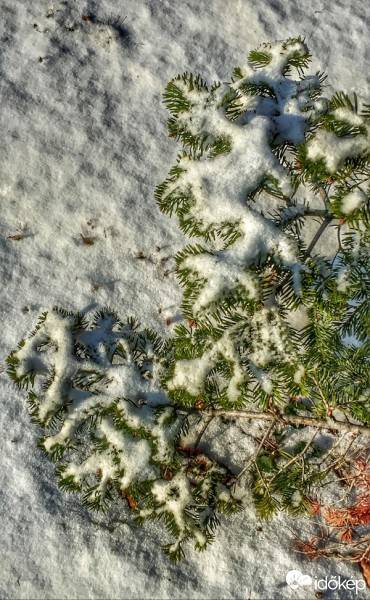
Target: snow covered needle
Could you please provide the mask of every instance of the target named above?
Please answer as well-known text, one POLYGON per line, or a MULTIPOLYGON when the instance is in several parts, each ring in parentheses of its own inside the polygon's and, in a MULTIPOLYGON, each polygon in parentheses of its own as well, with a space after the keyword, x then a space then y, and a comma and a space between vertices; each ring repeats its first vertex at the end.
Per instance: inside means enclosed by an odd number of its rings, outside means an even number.
POLYGON ((170 137, 183 144, 176 164, 154 194, 161 211, 177 215, 181 229, 198 242, 183 249, 176 257, 178 278, 184 289, 182 308, 184 321, 165 344, 153 331, 140 331, 134 321, 122 322, 112 311, 104 310, 91 317, 57 311, 43 315, 35 331, 8 358, 9 374, 19 387, 33 387, 29 394, 32 418, 46 431, 39 445, 57 462, 61 487, 83 493, 83 502, 96 510, 123 494, 141 522, 148 518, 162 518, 175 540, 165 548, 176 561, 182 556, 184 540, 193 539, 199 550, 212 540, 219 512, 229 513, 239 509, 235 487, 248 473, 258 514, 266 518, 281 508, 294 514, 310 508, 311 491, 335 472, 351 446, 361 447, 363 438, 370 435, 369 374, 370 211, 369 206, 370 106, 359 112, 357 100, 339 92, 330 101, 321 97, 323 74, 304 75, 311 56, 302 38, 267 44, 250 53, 247 64, 234 70, 231 83, 215 83, 211 88, 198 76, 186 73, 169 82, 163 98, 171 114, 168 124, 170 137), (252 419, 251 435, 256 434, 256 449, 239 473, 232 473, 197 449, 210 421, 226 415, 252 419), (337 229, 338 247, 329 249, 327 257, 312 252, 329 225, 337 229), (311 241, 303 227, 313 217, 322 222, 311 241), (258 438, 253 421, 268 423, 264 436, 258 438), (185 433, 193 440, 184 447, 185 433), (310 193, 315 208, 305 199, 310 193))
POLYGON ((138 331, 138 325, 133 319, 123 322, 109 309, 100 310, 89 318, 56 308, 50 313, 44 313, 28 339, 20 342, 17 349, 8 356, 8 373, 19 388, 33 387, 27 396, 32 418, 45 432, 38 444, 52 460, 59 463, 56 469, 60 487, 69 492, 83 493, 83 504, 94 510, 105 510, 111 502, 126 497, 140 524, 147 518, 164 519, 167 528, 177 541, 164 547, 175 561, 182 556, 182 543, 189 538, 195 539, 197 549, 201 549, 214 538, 212 534, 217 518, 214 511, 238 509, 224 483, 228 477, 227 470, 213 463, 199 452, 189 454, 177 446, 188 415, 178 415, 158 386, 156 370, 165 346, 160 338, 149 330, 138 331))

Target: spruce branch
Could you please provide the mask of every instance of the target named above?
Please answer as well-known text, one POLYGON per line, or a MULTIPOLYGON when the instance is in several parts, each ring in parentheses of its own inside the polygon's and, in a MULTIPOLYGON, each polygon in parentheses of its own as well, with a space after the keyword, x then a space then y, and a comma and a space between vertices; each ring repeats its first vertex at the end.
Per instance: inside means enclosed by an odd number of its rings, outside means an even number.
POLYGON ((317 435, 317 429, 311 435, 301 451, 296 455, 292 456, 292 458, 285 463, 283 465, 274 475, 269 481, 269 485, 272 485, 275 480, 286 470, 293 464, 303 458, 307 452, 307 451, 311 446, 314 440, 317 435))
POLYGON ((256 450, 253 454, 248 460, 244 467, 238 474, 232 484, 235 485, 247 471, 249 471, 250 467, 255 463, 258 456, 265 442, 269 436, 276 426, 277 420, 275 417, 270 425, 264 434, 256 450))
MULTIPOLYGON (((295 515, 308 510, 311 491, 317 493, 343 479, 351 448, 370 438, 369 356, 370 238, 370 205, 369 104, 361 111, 356 100, 339 91, 331 100, 321 98, 324 74, 306 75, 311 54, 301 37, 263 45, 250 53, 245 66, 234 69, 232 83, 208 85, 199 75, 184 73, 167 84, 163 99, 169 111, 168 134, 182 145, 176 164, 154 192, 160 211, 177 218, 182 231, 197 240, 176 255, 176 273, 183 290, 182 312, 185 319, 166 342, 132 318, 125 321, 107 307, 90 316, 57 308, 42 315, 28 339, 22 340, 7 359, 9 376, 18 387, 27 390, 31 418, 43 431, 39 446, 55 463, 61 489, 82 495, 82 502, 92 510, 103 510, 123 497, 141 525, 147 519, 160 519, 174 540, 163 548, 172 560, 181 560, 188 540, 200 551, 213 541, 219 513, 230 514, 242 508, 234 495, 235 485, 249 470, 257 513, 266 519, 281 509, 295 515), (208 427, 217 416, 266 422, 266 430, 237 476, 198 448, 208 427), (338 223, 338 247, 333 259, 313 252, 328 226, 338 223), (299 186, 319 194, 324 208, 297 205, 299 186), (304 224, 311 218, 323 220, 307 247, 302 234, 304 224), (333 445, 326 451, 313 441, 320 431, 328 431, 333 445), (305 326, 292 325, 296 308, 305 326), (184 446, 185 437, 194 441, 191 447, 184 446), (332 417, 339 410, 344 421, 332 417)), ((362 561, 367 556, 365 547, 351 555, 362 561)))

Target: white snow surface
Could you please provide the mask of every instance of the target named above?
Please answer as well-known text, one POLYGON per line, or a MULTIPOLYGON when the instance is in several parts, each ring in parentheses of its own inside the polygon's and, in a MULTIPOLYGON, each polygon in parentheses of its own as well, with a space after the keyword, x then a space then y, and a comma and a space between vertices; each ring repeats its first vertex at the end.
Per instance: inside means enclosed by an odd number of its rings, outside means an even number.
MULTIPOLYGON (((296 568, 312 578, 339 575, 343 578, 362 579, 356 566, 325 561, 311 563, 291 550, 290 520, 281 515, 268 524, 258 522, 252 506, 236 516, 223 519, 214 544, 202 555, 189 549, 183 564, 172 566, 160 548, 169 539, 161 525, 149 524, 137 529, 124 505, 116 511, 117 522, 110 516, 97 516, 82 509, 79 498, 67 495, 56 487, 52 466, 36 447, 38 432, 29 419, 24 394, 15 390, 5 373, 5 357, 34 326, 39 314, 56 304, 72 310, 92 309, 108 304, 123 317, 133 315, 165 336, 180 317, 181 290, 174 277, 174 254, 188 242, 178 229, 176 221, 160 214, 153 197, 154 187, 163 181, 180 148, 167 138, 166 114, 161 95, 168 80, 185 71, 199 73, 208 80, 230 81, 232 67, 243 65, 250 50, 264 42, 304 35, 313 56, 312 73, 319 69, 328 72, 326 96, 339 89, 365 100, 369 84, 368 17, 363 0, 329 2, 284 0, 208 0, 98 0, 0 0, 1 137, 0 142, 0 246, 1 334, 0 343, 1 495, 0 598, 176 598, 313 599, 313 586, 294 591, 285 582, 287 572, 296 568)), ((212 423, 205 437, 220 458, 240 469, 251 450, 238 425, 227 428, 212 423)), ((348 598, 348 590, 324 593, 327 598, 348 598)), ((365 590, 355 598, 368 598, 365 590)))

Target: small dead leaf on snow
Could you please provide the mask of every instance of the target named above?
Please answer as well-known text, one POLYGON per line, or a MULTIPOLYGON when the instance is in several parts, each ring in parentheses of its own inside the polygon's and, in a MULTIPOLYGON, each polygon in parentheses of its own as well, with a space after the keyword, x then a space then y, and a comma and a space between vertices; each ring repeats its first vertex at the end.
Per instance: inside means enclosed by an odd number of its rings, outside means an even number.
POLYGON ((133 496, 132 495, 128 495, 126 498, 129 506, 132 510, 135 510, 137 507, 136 503, 133 496))
POLYGON ((9 235, 8 238, 9 239, 13 241, 20 241, 24 239, 25 235, 25 231, 26 227, 23 223, 19 223, 19 224, 16 230, 17 230, 17 233, 12 235, 9 235))
POLYGON ((83 242, 83 244, 88 245, 94 245, 94 239, 90 236, 84 236, 82 233, 80 234, 83 242))

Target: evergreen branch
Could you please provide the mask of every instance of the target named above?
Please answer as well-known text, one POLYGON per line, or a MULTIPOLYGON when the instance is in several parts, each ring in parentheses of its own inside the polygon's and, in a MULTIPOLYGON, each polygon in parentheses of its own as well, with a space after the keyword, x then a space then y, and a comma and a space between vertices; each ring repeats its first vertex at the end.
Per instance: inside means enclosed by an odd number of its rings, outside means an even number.
POLYGON ((301 213, 297 213, 293 218, 311 217, 315 217, 324 218, 330 216, 330 215, 327 210, 319 209, 308 209, 301 213))
POLYGON ((168 123, 169 137, 183 145, 175 165, 153 194, 162 213, 177 216, 181 231, 203 241, 180 251, 176 257, 176 274, 183 289, 182 314, 188 325, 177 325, 172 338, 165 342, 152 330, 141 330, 135 318, 123 321, 107 306, 90 317, 58 308, 43 314, 29 338, 21 341, 7 359, 8 374, 18 387, 33 388, 27 395, 32 420, 45 430, 38 446, 58 465, 56 472, 62 489, 82 494, 84 504, 93 510, 103 510, 119 495, 125 497, 140 524, 147 519, 160 519, 175 540, 164 548, 172 560, 183 558, 185 541, 191 540, 199 551, 212 541, 219 511, 229 515, 241 507, 232 494, 233 485, 249 470, 257 513, 266 519, 280 509, 295 514, 308 508, 308 491, 319 489, 328 475, 347 468, 346 456, 360 434, 370 440, 370 420, 368 380, 370 275, 369 270, 370 219, 369 200, 370 155, 368 150, 370 105, 359 111, 357 99, 340 92, 327 101, 320 98, 324 75, 304 76, 311 55, 301 37, 265 45, 249 54, 247 67, 234 69, 234 82, 208 86, 201 77, 187 73, 172 80, 165 89, 164 102, 171 114, 168 123), (212 420, 219 416, 266 421, 265 433, 236 477, 218 460, 212 461, 197 448, 212 420), (330 223, 338 219, 338 248, 334 259, 311 255, 330 223), (300 185, 309 187, 323 200, 323 208, 312 209, 304 202, 302 207, 293 199, 300 185), (335 441, 321 462, 316 459, 325 453, 312 442, 320 430, 326 430, 335 441), (309 218, 323 219, 306 249, 302 231, 309 218), (299 329, 292 326, 291 311, 299 307, 307 324, 299 329), (307 442, 301 440, 306 426, 314 429, 307 442), (186 436, 195 441, 189 449, 180 445, 186 436), (346 421, 332 419, 334 409, 340 410, 346 421), (348 433, 352 435, 344 453, 341 442, 348 433), (298 70, 300 81, 289 78, 292 67, 298 70), (285 443, 299 438, 293 452, 285 443), (273 203, 274 211, 266 217, 266 207, 273 203), (355 343, 348 344, 348 335, 355 337, 355 343), (349 231, 341 235, 342 222, 349 231))
POLYGON ((266 431, 261 440, 256 450, 253 454, 248 460, 246 464, 243 468, 235 478, 233 485, 235 485, 239 479, 243 476, 245 472, 247 472, 255 461, 259 453, 268 437, 275 427, 277 423, 277 418, 274 418, 271 424, 266 431))
MULTIPOLYGON (((311 211, 312 216, 325 217, 322 223, 312 239, 310 243, 306 249, 303 253, 302 258, 302 262, 303 262, 310 257, 312 251, 323 234, 332 221, 333 221, 334 217, 329 211, 328 213, 329 200, 325 190, 322 186, 317 187, 319 193, 325 204, 326 208, 325 210, 319 210, 319 209, 305 212, 302 216, 308 216, 311 211)), ((277 297, 291 277, 291 273, 287 273, 276 287, 275 290, 275 296, 277 297)), ((301 215, 297 215, 298 219, 301 215)))
MULTIPOLYGON (((335 455, 335 452, 345 437, 349 432, 347 432, 336 441, 340 443, 333 444, 332 448, 328 451, 322 461, 319 462, 318 465, 321 472, 330 473, 336 470, 338 471, 344 462, 347 455, 355 442, 357 438, 357 434, 352 434, 351 438, 344 451, 336 458, 323 470, 322 466, 325 462, 335 455)), ((333 482, 329 481, 321 484, 322 486, 329 485, 333 482)), ((341 480, 337 478, 336 481, 341 480)))
POLYGON ((277 472, 269 481, 270 486, 280 475, 284 471, 289 468, 289 467, 300 459, 303 458, 310 447, 318 432, 316 429, 312 434, 307 442, 303 448, 300 452, 285 463, 282 466, 277 472))

